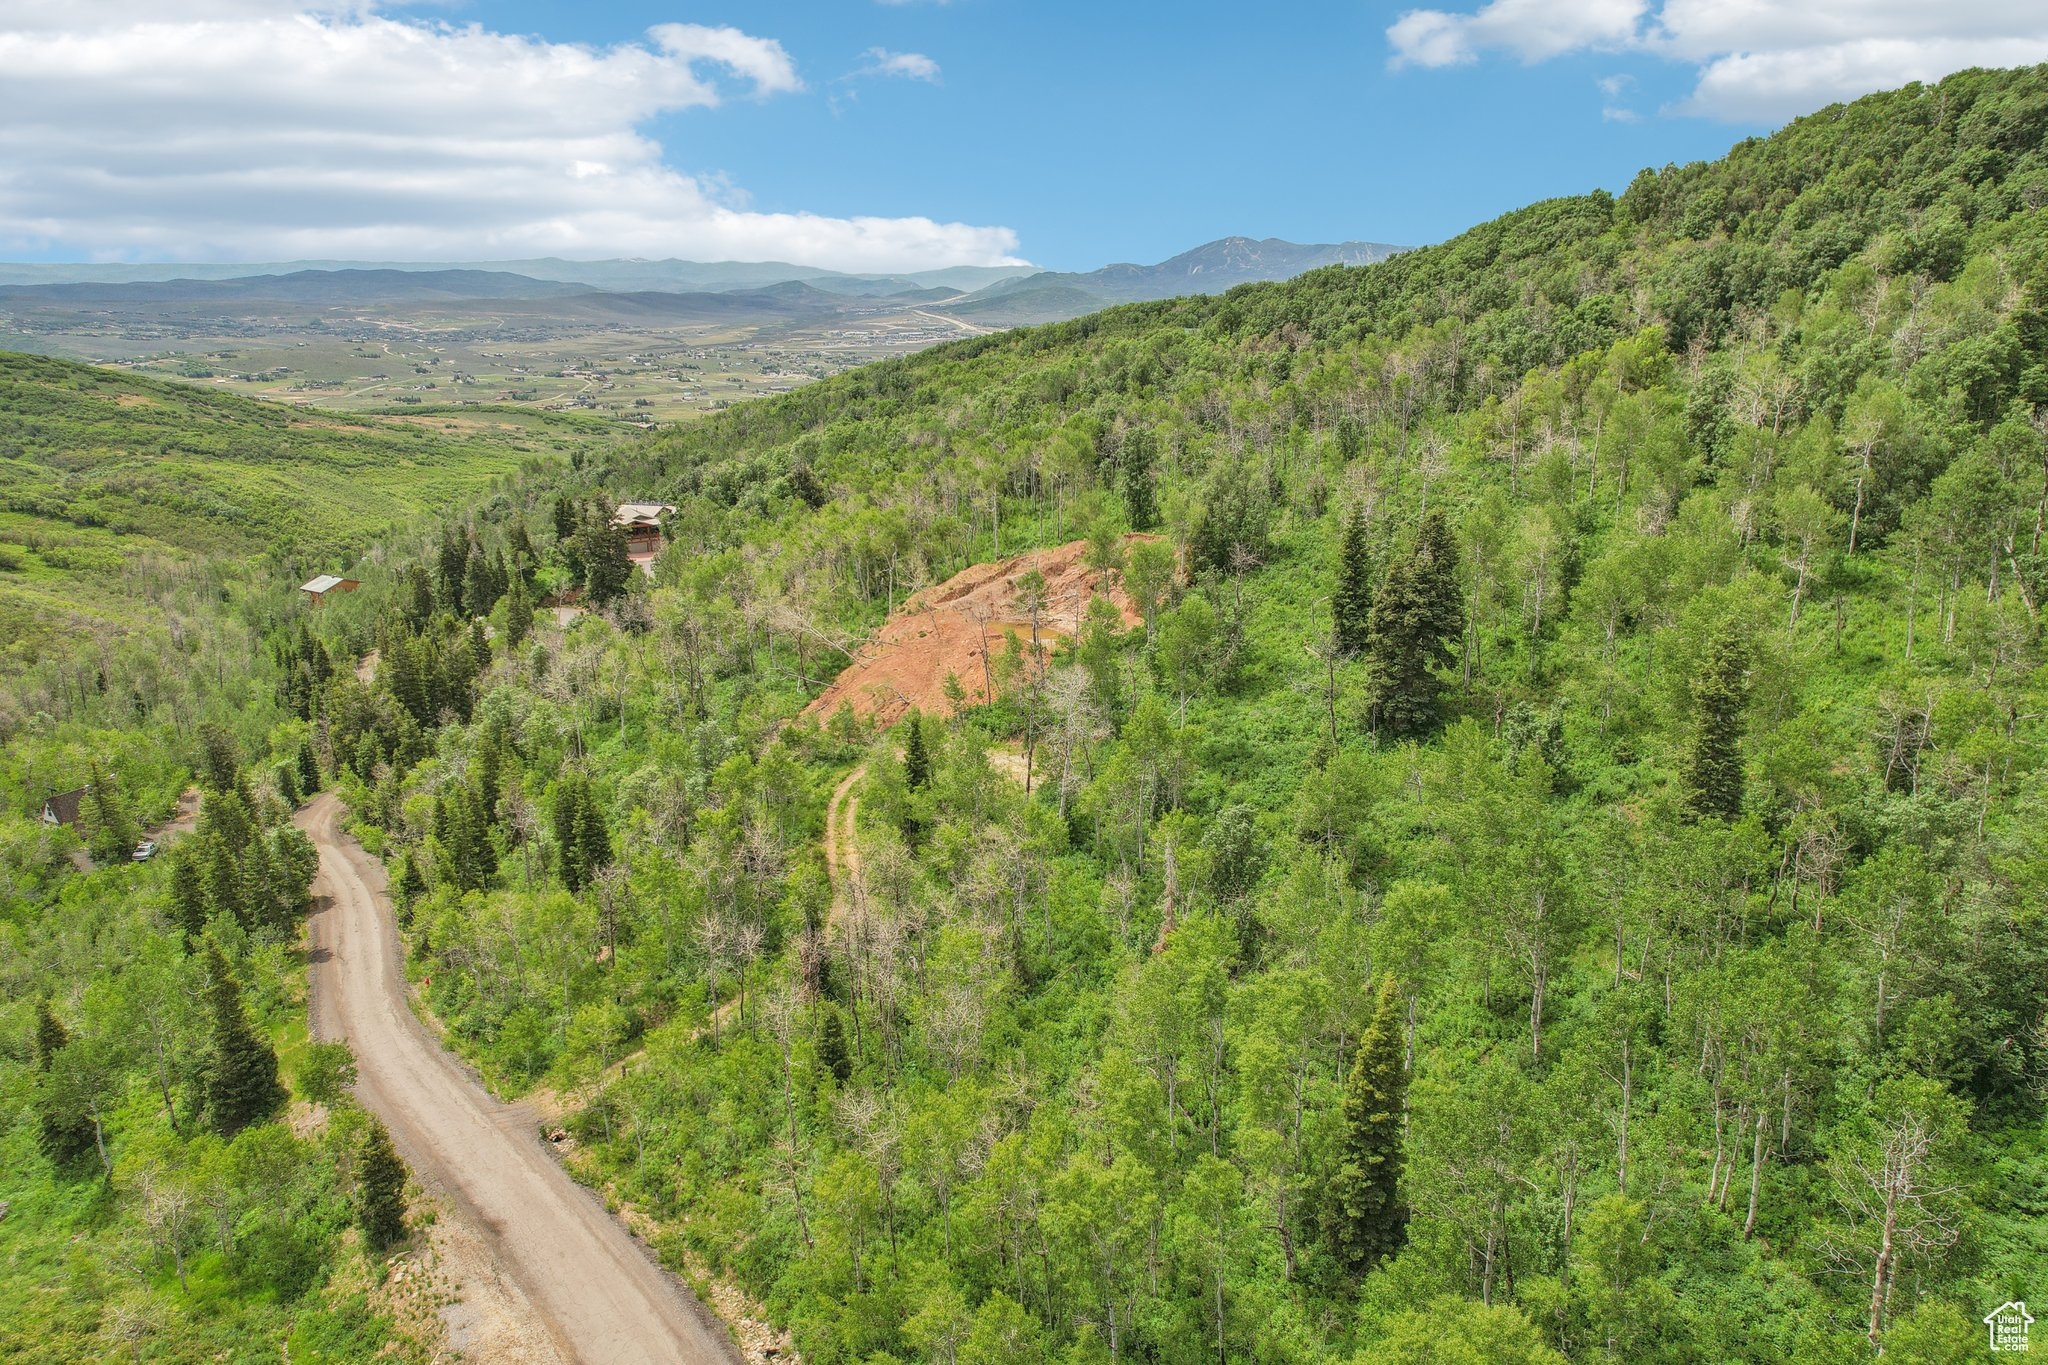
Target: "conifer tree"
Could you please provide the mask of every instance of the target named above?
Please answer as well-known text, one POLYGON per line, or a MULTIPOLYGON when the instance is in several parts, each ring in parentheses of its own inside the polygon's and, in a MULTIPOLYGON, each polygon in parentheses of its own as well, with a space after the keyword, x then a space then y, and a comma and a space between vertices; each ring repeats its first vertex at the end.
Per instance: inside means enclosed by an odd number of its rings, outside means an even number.
POLYGON ((1150 429, 1134 429, 1125 434, 1120 453, 1120 485, 1130 528, 1135 531, 1149 530, 1158 523, 1154 477, 1157 437, 1150 429))
POLYGON ((851 1057, 848 1050, 843 1022, 837 1008, 828 1004, 824 1008, 817 1054, 820 1065, 833 1076, 839 1084, 844 1085, 850 1078, 852 1071, 851 1057))
POLYGON ((398 870, 391 880, 392 895, 396 904, 401 910, 409 910, 425 890, 425 883, 413 858, 409 853, 401 856, 398 870))
POLYGON ((1332 604, 1336 640, 1339 651, 1346 656, 1357 656, 1366 649, 1370 634, 1370 616, 1373 600, 1369 543, 1364 508, 1355 507, 1346 522, 1340 550, 1337 578, 1332 604))
POLYGON ((1360 1038, 1344 1098, 1336 1168, 1326 1190, 1325 1223, 1332 1251, 1353 1273, 1362 1273, 1398 1250, 1404 1238, 1407 1215, 1398 1198, 1403 1154, 1403 1114, 1407 1089, 1400 998, 1391 977, 1382 980, 1372 1019, 1360 1038))
POLYGON ((270 846, 264 838, 259 836, 251 839, 243 860, 242 881, 247 918, 256 925, 281 930, 289 927, 291 919, 290 897, 285 894, 270 846))
POLYGON ((490 841, 481 800, 473 790, 461 789, 438 808, 445 813, 446 833, 441 835, 457 886, 465 890, 478 890, 487 886, 497 871, 496 853, 490 841))
POLYGON ((1716 632, 1711 642, 1706 663, 1694 687, 1695 725, 1687 782, 1689 808, 1695 816, 1732 821, 1741 818, 1745 781, 1741 748, 1749 652, 1737 626, 1731 621, 1716 632))
POLYGON ((500 569, 493 562, 491 557, 478 551, 471 554, 465 571, 464 588, 464 600, 467 614, 473 618, 488 615, 504 591, 500 569))
POLYGON ((207 947, 208 985, 207 994, 212 1020, 211 1048, 206 1071, 205 1090, 207 1110, 213 1127, 224 1136, 230 1136, 273 1113, 286 1098, 279 1080, 277 1058, 267 1042, 256 1033, 248 1018, 240 986, 217 944, 209 940, 207 947))
POLYGON ((1457 548, 1449 526, 1440 513, 1432 511, 1424 518, 1410 552, 1393 566, 1368 615, 1367 653, 1373 667, 1375 713, 1380 723, 1395 735, 1415 735, 1437 723, 1439 683, 1435 670, 1452 662, 1454 642, 1462 636, 1465 616, 1457 579, 1457 548))
POLYGON ((169 893, 171 916, 183 934, 184 946, 188 952, 195 950, 203 936, 207 917, 207 900, 198 858, 192 853, 190 843, 178 845, 171 857, 169 893))
POLYGON ((424 627, 434 614, 434 600, 432 587, 428 574, 422 565, 415 563, 407 570, 404 615, 409 624, 416 630, 424 627))
POLYGON ((585 776, 580 773, 569 773, 557 785, 552 813, 563 881, 571 892, 580 891, 612 860, 613 852, 605 819, 585 776))
POLYGON ((365 1131, 358 1159, 359 1185, 358 1221, 371 1250, 380 1251, 400 1241, 405 1235, 405 1189, 407 1170, 382 1122, 373 1117, 365 1131))
POLYGON ((71 1041, 68 1031, 56 1018, 46 997, 37 1001, 31 1058, 36 1076, 36 1100, 37 1140, 48 1157, 56 1164, 67 1165, 94 1150, 97 1132, 90 1118, 65 1102, 54 1074, 58 1054, 71 1041))
POLYGON ((624 593, 634 571, 623 530, 612 525, 599 509, 579 538, 584 567, 584 578, 587 597, 592 607, 606 607, 624 593))
POLYGON ((580 787, 580 805, 576 821, 576 831, 586 883, 595 879, 596 875, 612 863, 613 851, 606 820, 589 784, 585 780, 580 787))
POLYGON ((525 639, 531 631, 535 615, 534 604, 523 577, 514 575, 507 595, 505 615, 507 650, 516 649, 525 639))
POLYGON ((103 865, 110 865, 126 860, 137 844, 140 833, 113 776, 96 763, 92 766, 87 798, 91 834, 89 849, 95 861, 103 865))
POLYGON ((929 785, 931 778, 931 759, 923 737, 920 711, 913 709, 906 718, 906 741, 904 759, 905 786, 914 793, 929 785))
POLYGON ((583 780, 579 773, 572 772, 563 775, 556 785, 552 800, 551 823, 557 849, 560 874, 565 885, 572 892, 580 890, 584 884, 585 866, 582 860, 582 847, 578 834, 578 820, 581 808, 579 788, 583 780))
POLYGON ((789 481, 792 494, 814 510, 822 507, 830 497, 808 461, 799 461, 792 468, 789 481))
POLYGON ((523 520, 515 520, 507 533, 506 544, 509 558, 508 569, 511 578, 523 582, 529 579, 538 558, 538 553, 523 520))
POLYGON ((200 728, 202 760, 198 776, 204 790, 215 795, 227 793, 235 788, 240 771, 240 748, 231 733, 217 723, 205 723, 200 728))
POLYGON ((203 837, 201 876, 208 915, 227 915, 246 925, 250 913, 249 901, 243 881, 241 868, 227 839, 217 834, 203 837))
POLYGON ((440 600, 450 613, 458 617, 466 614, 465 589, 472 548, 465 531, 451 526, 444 534, 438 557, 440 600))
POLYGON ((308 737, 300 742, 296 757, 297 780, 300 792, 309 798, 321 789, 321 770, 311 741, 308 737))

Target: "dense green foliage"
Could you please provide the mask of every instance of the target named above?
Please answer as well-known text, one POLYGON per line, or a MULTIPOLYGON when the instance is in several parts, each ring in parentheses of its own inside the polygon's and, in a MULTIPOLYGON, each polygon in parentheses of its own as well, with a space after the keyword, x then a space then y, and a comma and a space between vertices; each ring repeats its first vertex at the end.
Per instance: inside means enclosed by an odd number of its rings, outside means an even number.
POLYGON ((26 1361, 276 1361, 281 1347, 299 1360, 424 1359, 374 1300, 374 1270, 354 1235, 366 1118, 343 1093, 353 1069, 346 1047, 305 1043, 305 960, 297 942, 312 869, 275 790, 239 766, 232 741, 216 732, 199 755, 210 786, 202 831, 178 845, 201 856, 129 866, 125 852, 112 868, 53 881, 16 840, 10 847, 11 894, 0 916, 0 1357, 26 1361), (273 846, 287 854, 225 898, 217 881, 193 885, 190 872, 214 867, 224 819, 239 822, 228 870, 245 872, 273 846), (300 1063, 295 1079, 301 1102, 286 1114, 279 1053, 300 1063), (249 913, 279 887, 286 913, 249 913))
MULTIPOLYGON (((418 741, 343 767, 346 797, 407 878, 413 950, 455 1039, 503 1083, 579 1086, 583 1167, 755 1295, 813 1361, 1067 1359, 1818 1361, 1951 1358, 1982 1309, 2021 1292, 2042 1255, 2048 941, 2040 635, 2048 281, 2048 71, 1966 75, 1824 112, 1712 164, 1645 173, 1626 194, 1545 203, 1393 262, 974 340, 755 404, 584 470, 587 487, 679 504, 655 584, 493 660, 418 741), (1135 565, 1116 537, 1149 500, 1182 565, 1133 631, 1099 608, 1050 656, 1018 645, 988 664, 996 701, 893 737, 789 719, 892 603, 974 561, 1083 536, 1099 568, 1135 565), (473 783, 501 857, 480 889, 452 870, 435 802, 473 783), (858 762, 858 867, 834 886, 819 855, 825 794, 858 762), (1358 601, 1341 542, 1356 512, 1371 568, 1365 650, 1347 658, 1336 601, 1358 601), (1030 747, 1031 793, 990 755, 1030 747)), ((575 517, 537 534, 553 491, 534 487, 476 509, 477 534, 536 543, 544 575, 578 574, 575 517)), ((336 677, 331 714, 392 713, 389 692, 336 677)))
MULTIPOLYGON (((390 574, 256 659, 243 746, 280 762, 310 736, 392 881, 436 1014, 496 1083, 572 1094, 578 1167, 790 1327, 812 1365, 1063 1360, 1821 1362, 1966 1359, 1982 1311, 2029 1288, 2048 1224, 2048 779, 2039 605, 2048 587, 2048 70, 1968 74, 1822 112, 1712 164, 1645 172, 1626 194, 1547 202, 1390 262, 979 339, 815 385, 478 500, 458 526, 396 544, 390 574), (992 701, 881 735, 851 715, 800 717, 857 637, 912 592, 974 562, 1074 539, 1145 602, 1136 628, 1098 599, 1054 651, 1017 644, 984 661, 992 701), (592 499, 661 496, 679 506, 654 576, 610 585, 592 499), (604 612, 510 629, 517 585, 611 598, 604 612), (856 845, 824 858, 826 796, 854 771, 856 845), (1156 515, 1178 571, 1118 534, 1156 515), (376 648, 374 679, 342 664, 376 648)), ((81 1038, 41 1046, 35 1003, 68 982, 44 865, 27 856, 12 932, 37 967, 6 987, 22 1077, 81 1038)), ((211 909, 205 869, 160 899, 199 905, 223 947, 280 933, 211 909)), ((162 781, 139 756, 115 755, 127 791, 162 781)), ((27 1152, 40 1131, 25 1107, 8 1140, 27 1152)), ((156 951, 183 955, 185 908, 156 951)))
POLYGON ((525 414, 430 421, 335 417, 29 355, 0 354, 0 676, 28 672, 60 695, 83 654, 101 688, 151 677, 146 658, 176 646, 179 620, 216 613, 222 594, 233 591, 276 602, 312 574, 345 570, 374 539, 420 516, 457 508, 527 461, 554 460, 600 441, 587 422, 525 414), (115 659, 107 636, 135 637, 115 659), (99 649, 76 648, 98 634, 99 649))

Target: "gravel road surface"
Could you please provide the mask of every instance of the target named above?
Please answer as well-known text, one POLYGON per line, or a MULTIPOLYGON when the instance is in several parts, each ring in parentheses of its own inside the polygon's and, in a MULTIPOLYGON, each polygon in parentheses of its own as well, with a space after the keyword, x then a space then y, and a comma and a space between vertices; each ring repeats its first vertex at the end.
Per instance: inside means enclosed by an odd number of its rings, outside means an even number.
POLYGON ((311 929, 313 1027, 318 1038, 348 1040, 358 1062, 357 1098, 385 1122, 418 1180, 445 1199, 484 1240, 565 1360, 595 1365, 735 1365, 739 1359, 724 1328, 603 1207, 591 1192, 572 1181, 545 1147, 528 1112, 496 1101, 458 1060, 444 1050, 408 1007, 399 938, 384 894, 382 869, 341 826, 342 806, 331 792, 310 803, 296 818, 320 852, 311 929))

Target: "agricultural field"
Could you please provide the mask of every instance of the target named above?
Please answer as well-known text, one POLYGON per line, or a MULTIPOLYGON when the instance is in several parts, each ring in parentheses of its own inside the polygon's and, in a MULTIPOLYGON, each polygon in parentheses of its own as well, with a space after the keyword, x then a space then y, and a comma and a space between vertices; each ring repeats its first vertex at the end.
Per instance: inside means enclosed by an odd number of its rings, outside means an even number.
POLYGON ((233 318, 192 309, 162 313, 0 306, 0 347, 108 364, 134 374, 203 386, 221 392, 338 412, 397 412, 405 409, 507 405, 539 411, 570 411, 645 428, 694 420, 747 399, 786 391, 872 362, 987 330, 922 308, 867 316, 670 323, 637 327, 546 313, 543 301, 511 301, 511 308, 484 315, 433 308, 350 309, 305 315, 233 318))

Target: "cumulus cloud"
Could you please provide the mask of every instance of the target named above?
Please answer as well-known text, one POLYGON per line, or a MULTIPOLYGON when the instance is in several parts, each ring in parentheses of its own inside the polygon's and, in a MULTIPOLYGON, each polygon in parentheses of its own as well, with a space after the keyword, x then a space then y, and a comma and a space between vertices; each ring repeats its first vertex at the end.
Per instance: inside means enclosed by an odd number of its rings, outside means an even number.
POLYGON ((753 212, 717 175, 687 175, 665 164, 661 146, 638 130, 654 116, 800 92, 803 80, 780 43, 729 27, 659 24, 642 41, 600 49, 382 14, 368 1, 320 6, 269 0, 93 0, 89 5, 0 0, 0 250, 72 248, 110 256, 217 259, 308 256, 439 258, 617 254, 779 260, 853 269, 888 270, 1011 261, 1017 245, 1009 229, 903 218, 753 212))
POLYGON ((936 83, 940 78, 940 68, 936 61, 922 53, 899 53, 880 47, 869 48, 862 55, 864 64, 853 74, 857 76, 879 76, 904 78, 936 83))
POLYGON ((1917 81, 1931 81, 1966 67, 2023 65, 2048 60, 2048 6, 1999 0, 1808 0, 1666 0, 1653 11, 1648 0, 1494 0, 1473 12, 1418 9, 1404 14, 1387 30, 1394 66, 1440 67, 1471 62, 1488 52, 1502 52, 1531 63, 1578 51, 1635 51, 1685 63, 1699 71, 1695 90, 1673 111, 1745 122, 1775 122, 1835 101, 1917 81))

